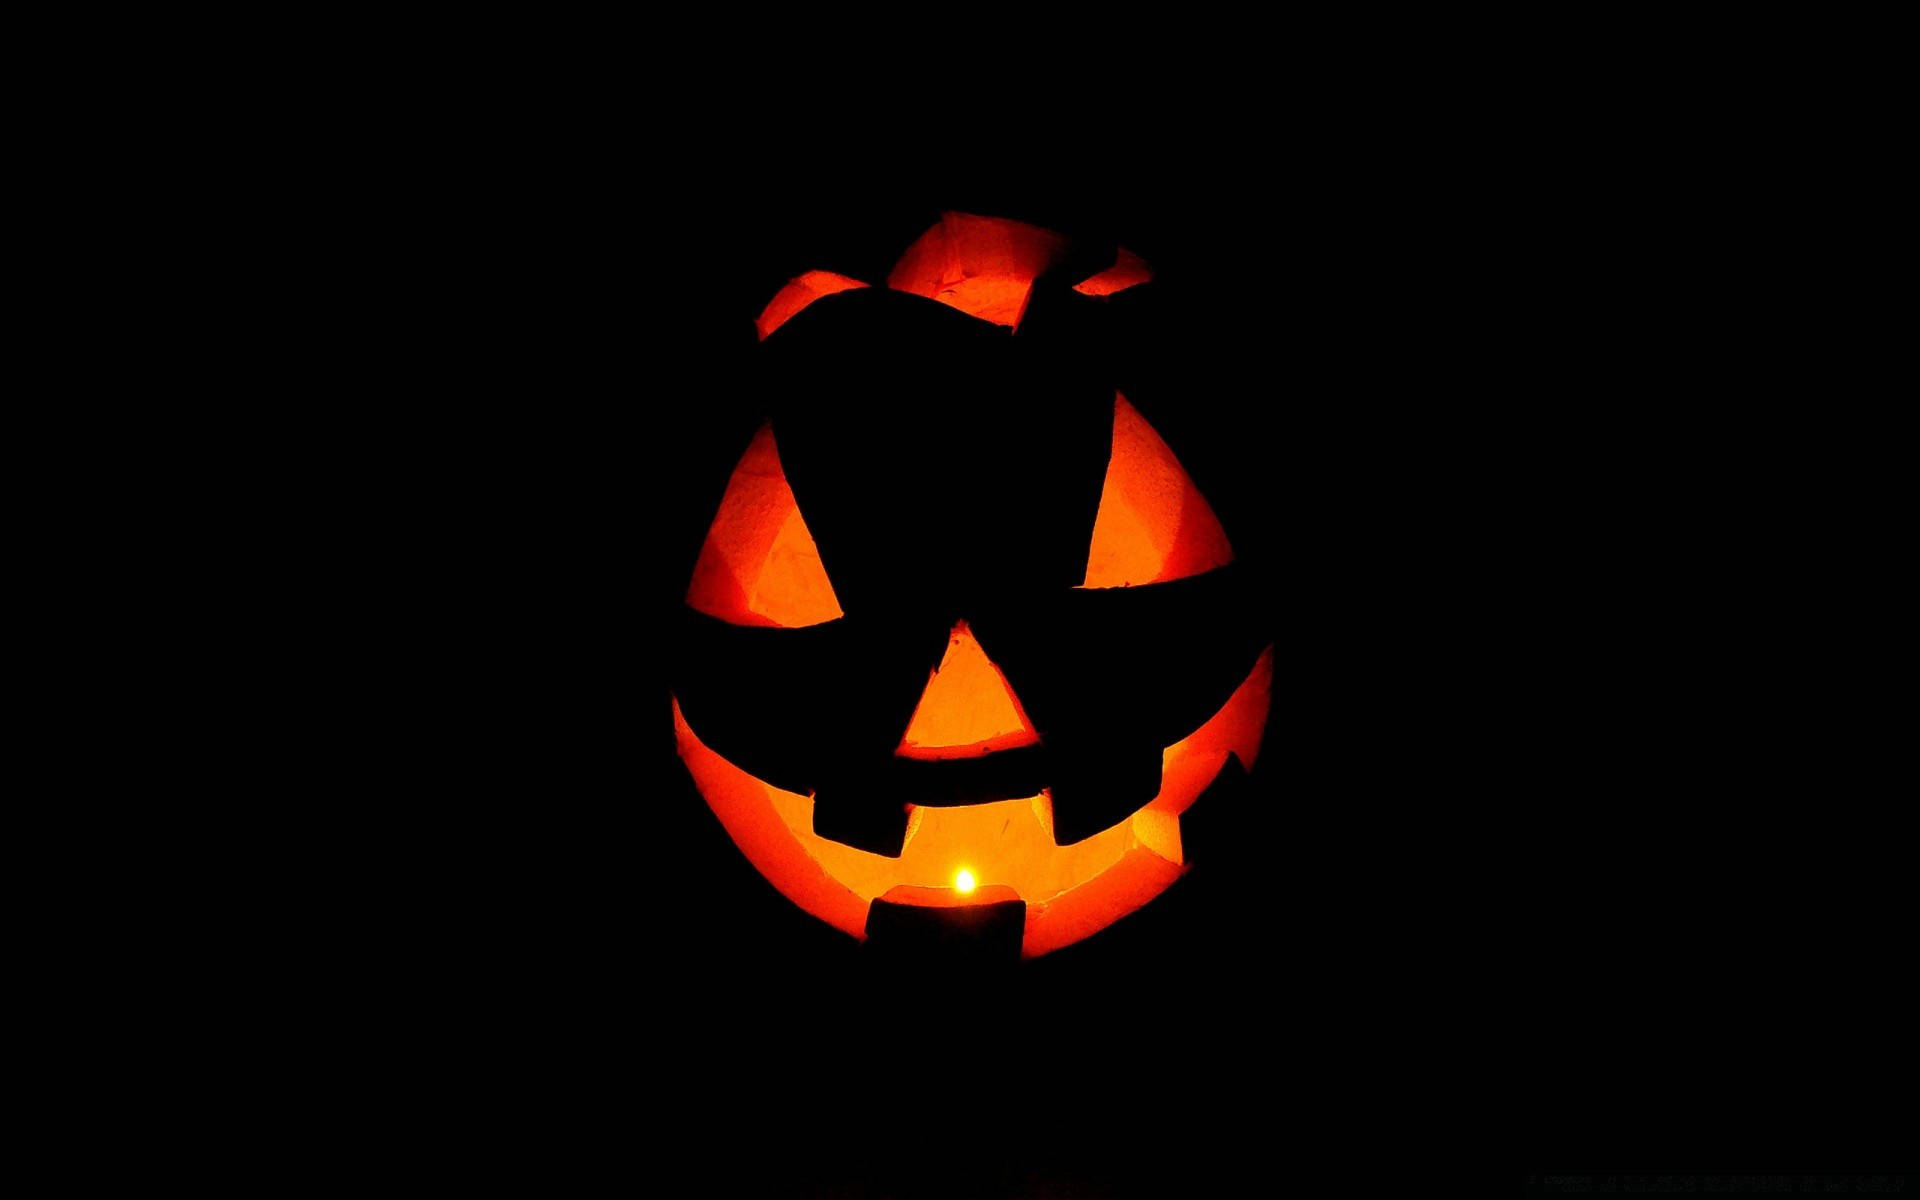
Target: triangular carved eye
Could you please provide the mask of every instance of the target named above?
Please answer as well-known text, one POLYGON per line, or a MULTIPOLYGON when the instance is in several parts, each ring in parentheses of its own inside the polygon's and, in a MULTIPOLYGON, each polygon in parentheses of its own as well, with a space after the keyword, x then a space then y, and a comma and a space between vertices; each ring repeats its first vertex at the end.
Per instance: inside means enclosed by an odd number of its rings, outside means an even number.
POLYGON ((696 564, 685 602, 698 611, 735 624, 789 628, 821 624, 843 615, 815 543, 800 513, 781 465, 770 424, 758 432, 733 473, 696 564))
POLYGON ((1123 395, 1116 393, 1111 455, 1094 529, 1083 588, 1111 588, 1164 582, 1204 573, 1232 562, 1233 553, 1220 522, 1168 446, 1123 395))

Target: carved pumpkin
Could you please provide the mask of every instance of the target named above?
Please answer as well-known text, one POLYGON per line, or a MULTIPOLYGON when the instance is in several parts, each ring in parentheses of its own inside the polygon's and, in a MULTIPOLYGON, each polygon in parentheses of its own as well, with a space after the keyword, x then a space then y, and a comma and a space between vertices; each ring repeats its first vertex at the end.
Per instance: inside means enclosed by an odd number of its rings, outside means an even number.
POLYGON ((1223 774, 1253 767, 1268 714, 1273 652, 1237 594, 1228 533, 1170 446, 1100 367, 1099 311, 1107 298, 1152 279, 1148 264, 1123 248, 1094 263, 1064 236, 1018 222, 949 213, 906 251, 880 287, 825 270, 801 274, 775 295, 757 321, 767 422, 752 437, 725 486, 690 578, 672 711, 679 753, 706 803, 757 870, 800 908, 858 938, 955 917, 1002 927, 1029 958, 1083 939, 1156 898, 1187 870, 1181 818, 1223 774))

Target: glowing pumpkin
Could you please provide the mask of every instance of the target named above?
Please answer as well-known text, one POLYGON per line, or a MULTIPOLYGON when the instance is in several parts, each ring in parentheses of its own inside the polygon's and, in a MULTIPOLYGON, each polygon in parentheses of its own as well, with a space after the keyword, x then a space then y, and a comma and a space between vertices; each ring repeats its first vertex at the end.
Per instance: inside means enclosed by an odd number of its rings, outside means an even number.
POLYGON ((1086 265, 1065 237, 1017 222, 950 213, 912 245, 880 287, 824 270, 798 276, 775 296, 758 320, 771 420, 755 433, 726 484, 692 574, 672 712, 679 753, 706 803, 757 870, 800 908, 856 937, 868 937, 876 917, 968 908, 1015 924, 1022 954, 1035 957, 1093 934, 1157 897, 1187 869, 1180 820, 1231 763, 1253 767, 1268 714, 1273 650, 1233 604, 1232 547, 1220 522, 1172 450, 1130 401, 1090 369, 1085 344, 1026 337, 1022 325, 1037 294, 1084 307, 1152 278, 1146 262, 1124 250, 1091 276, 1057 279, 1061 264, 1086 265))

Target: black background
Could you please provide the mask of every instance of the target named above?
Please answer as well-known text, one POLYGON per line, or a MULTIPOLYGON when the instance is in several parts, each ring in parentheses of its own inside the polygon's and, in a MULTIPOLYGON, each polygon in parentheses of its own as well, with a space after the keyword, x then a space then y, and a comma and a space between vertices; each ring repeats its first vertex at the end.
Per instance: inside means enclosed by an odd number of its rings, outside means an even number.
POLYGON ((423 563, 454 549, 460 583, 421 627, 443 646, 462 721, 437 717, 457 783, 430 802, 435 915, 413 967, 447 973, 535 1048, 614 1088, 599 1119, 614 1121, 642 1096, 704 1139, 735 1129, 740 1146, 696 1167, 746 1187, 840 1183, 969 1194, 1047 1185, 1160 1195, 1177 1180, 1231 1176, 1276 1133, 1274 1099, 1291 1089, 1349 1096, 1287 1118, 1294 1130, 1346 1105, 1354 1084, 1327 1067, 1418 1015, 1408 996, 1435 956, 1424 931, 1453 928, 1466 884, 1410 902, 1402 855, 1459 820, 1458 788, 1433 784, 1444 740, 1484 686, 1433 665, 1452 648, 1430 643, 1474 590, 1475 532, 1455 519, 1481 486, 1433 372, 1466 320, 1436 328, 1400 320, 1443 270, 1378 198, 1363 191, 1299 203, 1286 192, 1147 158, 1021 178, 1010 166, 910 182, 769 167, 733 170, 696 191, 623 208, 588 191, 575 225, 564 204, 541 207, 555 239, 511 238, 516 261, 437 282, 474 326, 434 322, 474 397, 449 396, 445 424, 420 431, 447 517, 418 540, 423 563), (757 402, 728 392, 757 348, 751 321, 782 281, 816 265, 875 278, 846 248, 886 246, 882 268, 944 209, 1006 215, 1129 246, 1154 264, 1164 317, 1135 362, 1168 398, 1152 417, 1204 489, 1264 593, 1277 661, 1274 709, 1260 763, 1217 862, 1099 937, 1008 973, 906 972, 865 962, 854 942, 788 904, 747 865, 693 790, 672 749, 665 646, 706 524, 757 402))
POLYGON ((1781 1120, 1780 1094, 1858 1102, 1826 1072, 1873 1062, 1893 959, 1878 934, 1892 874, 1797 786, 1780 743, 1756 738, 1739 692, 1767 674, 1751 594, 1786 572, 1764 547, 1776 514, 1743 460, 1735 399, 1685 347, 1718 332, 1698 247, 1716 212, 1673 200, 1684 155, 1615 170, 1537 147, 1581 134, 1563 122, 1483 151, 1400 121, 1187 147, 1179 137, 1094 149, 1063 133, 1040 163, 1000 159, 985 135, 867 168, 854 156, 785 156, 749 132, 720 155, 539 137, 392 217, 387 294, 343 328, 402 347, 344 407, 396 497, 337 480, 380 530, 350 604, 376 615, 382 665, 347 736, 398 750, 349 804, 387 890, 368 890, 367 1004, 439 1096, 471 1090, 512 1129, 549 1124, 602 1148, 630 1137, 721 1191, 839 1186, 860 1194, 1221 1191, 1286 1154, 1286 1178, 1303 1189, 1370 1189, 1354 1167, 1406 1147, 1421 1168, 1487 1131, 1461 1105, 1506 1098, 1499 1137, 1542 1148, 1583 1144, 1630 1113, 1692 1146, 1710 1131, 1781 1120), (781 281, 876 227, 907 243, 944 207, 1108 232, 1152 261, 1170 297, 1165 370, 1220 411, 1168 440, 1196 464, 1234 543, 1266 537, 1276 646, 1274 713, 1243 823, 1247 870, 1192 874, 1152 907, 1084 945, 987 981, 875 971, 843 936, 787 905, 734 851, 672 755, 665 646, 716 484, 740 451, 725 381, 755 348, 751 320, 781 281))

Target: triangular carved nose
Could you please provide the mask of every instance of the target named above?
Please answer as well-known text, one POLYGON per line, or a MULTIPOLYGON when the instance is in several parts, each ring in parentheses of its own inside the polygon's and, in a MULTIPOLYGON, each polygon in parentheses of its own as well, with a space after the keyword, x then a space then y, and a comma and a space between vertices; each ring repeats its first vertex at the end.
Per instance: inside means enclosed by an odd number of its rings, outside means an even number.
POLYGON ((1040 739, 1009 683, 975 638, 964 620, 954 626, 942 663, 932 672, 895 755, 913 759, 945 759, 977 757, 996 751, 1037 744, 1040 739))

